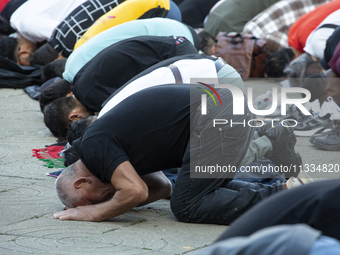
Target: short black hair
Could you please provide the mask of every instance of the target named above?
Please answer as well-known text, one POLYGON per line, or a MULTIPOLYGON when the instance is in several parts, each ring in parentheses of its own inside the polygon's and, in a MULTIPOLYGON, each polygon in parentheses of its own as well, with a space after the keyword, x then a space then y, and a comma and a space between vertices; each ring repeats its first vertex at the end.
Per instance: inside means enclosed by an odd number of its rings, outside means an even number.
POLYGON ((76 162, 79 158, 78 154, 73 145, 73 141, 74 141, 82 136, 88 126, 95 120, 96 120, 97 116, 93 115, 88 117, 87 117, 71 123, 69 124, 69 128, 67 134, 67 138, 68 142, 71 146, 70 148, 64 151, 64 159, 65 157, 64 163, 65 167, 66 167, 76 162))
POLYGON ((31 56, 29 62, 30 60, 30 65, 33 66, 37 65, 44 66, 56 59, 59 57, 58 53, 47 41, 46 43, 39 47, 31 56))
POLYGON ((71 84, 67 81, 63 79, 62 79, 55 82, 49 86, 44 89, 41 93, 39 99, 39 101, 41 112, 43 112, 46 105, 50 104, 52 102, 57 99, 64 97, 71 92, 72 92, 71 88, 71 84))
POLYGON ((67 59, 65 58, 61 58, 63 59, 58 59, 51 62, 44 66, 42 76, 42 81, 44 82, 50 79, 57 77, 62 77, 62 73, 64 72, 67 59))
POLYGON ((200 31, 198 34, 200 41, 200 49, 204 54, 209 55, 208 51, 216 44, 216 42, 215 38, 208 33, 204 31, 200 31))
POLYGON ((8 36, 0 36, 0 55, 11 60, 15 62, 17 62, 17 58, 15 53, 18 43, 16 39, 8 36))
POLYGON ((56 100, 46 106, 43 112, 44 114, 44 122, 46 126, 51 132, 54 136, 58 138, 58 140, 66 140, 68 128, 71 121, 70 121, 68 117, 71 112, 77 105, 76 100, 72 97, 64 97, 56 100))
POLYGON ((84 132, 89 125, 95 120, 96 120, 97 116, 93 115, 76 121, 69 124, 69 128, 67 134, 67 139, 71 146, 72 144, 73 146, 73 141, 81 137, 84 132))
POLYGON ((280 78, 285 76, 285 72, 284 72, 286 68, 293 59, 294 57, 294 53, 290 48, 286 48, 277 51, 269 55, 266 59, 264 65, 264 71, 267 75, 268 77, 275 78, 280 78))

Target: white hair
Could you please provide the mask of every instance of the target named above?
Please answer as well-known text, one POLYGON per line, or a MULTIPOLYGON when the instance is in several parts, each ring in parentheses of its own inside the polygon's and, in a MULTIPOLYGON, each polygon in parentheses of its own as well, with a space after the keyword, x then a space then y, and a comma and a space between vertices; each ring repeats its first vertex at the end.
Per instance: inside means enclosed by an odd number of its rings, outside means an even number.
POLYGON ((76 194, 73 184, 74 181, 76 177, 76 173, 74 165, 74 163, 63 170, 62 172, 56 180, 55 183, 55 188, 58 196, 62 203, 68 208, 72 208, 74 204, 78 202, 81 198, 78 194, 76 194))

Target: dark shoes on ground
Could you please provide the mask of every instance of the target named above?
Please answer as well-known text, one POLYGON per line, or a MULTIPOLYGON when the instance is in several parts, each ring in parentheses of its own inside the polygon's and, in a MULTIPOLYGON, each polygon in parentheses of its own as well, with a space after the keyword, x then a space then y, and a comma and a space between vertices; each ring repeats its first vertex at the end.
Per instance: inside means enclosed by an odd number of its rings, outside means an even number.
POLYGON ((333 122, 330 118, 331 116, 332 115, 328 114, 323 117, 316 116, 310 115, 306 116, 294 127, 294 131, 297 136, 310 136, 318 132, 322 132, 323 130, 331 128, 333 126, 333 122))
POLYGON ((319 149, 331 151, 339 151, 340 149, 340 125, 339 120, 330 131, 317 134, 314 135, 310 137, 310 141, 313 145, 319 149))
POLYGON ((304 115, 300 110, 300 109, 293 105, 292 105, 288 108, 287 115, 281 118, 280 120, 287 119, 294 120, 296 121, 289 121, 290 125, 293 126, 297 123, 297 124, 294 128, 294 133, 298 136, 310 136, 318 132, 322 132, 324 130, 333 126, 333 122, 330 118, 332 114, 328 114, 322 117, 319 116, 313 112, 311 112, 311 115, 304 115))
POLYGON ((294 133, 294 129, 290 127, 285 127, 280 124, 273 127, 265 126, 257 130, 260 136, 265 135, 271 140, 273 147, 272 151, 268 152, 265 157, 271 160, 274 164, 282 169, 281 173, 284 173, 286 178, 288 178, 292 176, 296 177, 300 171, 300 167, 302 164, 302 160, 300 154, 295 151, 294 147, 296 143, 296 137, 294 133), (267 130, 264 132, 265 128, 267 130))

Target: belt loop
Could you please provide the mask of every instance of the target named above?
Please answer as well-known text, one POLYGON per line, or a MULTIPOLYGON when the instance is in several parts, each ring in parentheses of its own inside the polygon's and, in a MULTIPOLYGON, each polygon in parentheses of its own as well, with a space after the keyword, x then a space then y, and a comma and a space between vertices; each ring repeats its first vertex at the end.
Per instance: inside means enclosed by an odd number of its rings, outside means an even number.
POLYGON ((168 66, 172 72, 174 76, 176 84, 177 83, 183 83, 183 81, 179 70, 178 67, 172 64, 168 66))

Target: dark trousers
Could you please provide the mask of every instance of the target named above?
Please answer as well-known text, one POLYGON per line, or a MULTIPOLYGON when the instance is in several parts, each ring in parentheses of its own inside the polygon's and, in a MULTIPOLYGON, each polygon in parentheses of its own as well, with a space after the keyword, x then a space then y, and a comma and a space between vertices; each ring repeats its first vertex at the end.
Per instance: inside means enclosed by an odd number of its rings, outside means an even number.
POLYGON ((272 226, 286 224, 291 224, 304 223, 322 232, 322 234, 340 240, 340 205, 339 201, 340 193, 340 179, 328 180, 319 181, 275 194, 269 198, 259 203, 235 221, 231 225, 218 239, 218 241, 239 236, 248 236, 261 229, 272 226))
POLYGON ((207 115, 201 115, 201 108, 196 109, 195 116, 192 118, 190 139, 184 156, 182 169, 177 179, 174 191, 171 197, 171 207, 172 211, 178 220, 184 222, 193 222, 223 224, 229 224, 253 205, 272 194, 282 190, 282 184, 275 184, 271 186, 265 185, 258 183, 251 183, 239 181, 231 181, 236 173, 231 171, 224 173, 213 175, 195 172, 197 166, 213 166, 217 164, 221 166, 229 165, 238 168, 246 152, 253 134, 253 130, 249 126, 235 125, 232 127, 229 125, 223 125, 213 128, 212 119, 231 119, 235 122, 241 123, 244 119, 246 124, 252 116, 245 104, 245 114, 234 116, 232 113, 232 96, 229 90, 223 89, 218 91, 224 106, 216 106, 213 101, 208 98, 207 103, 207 115))

